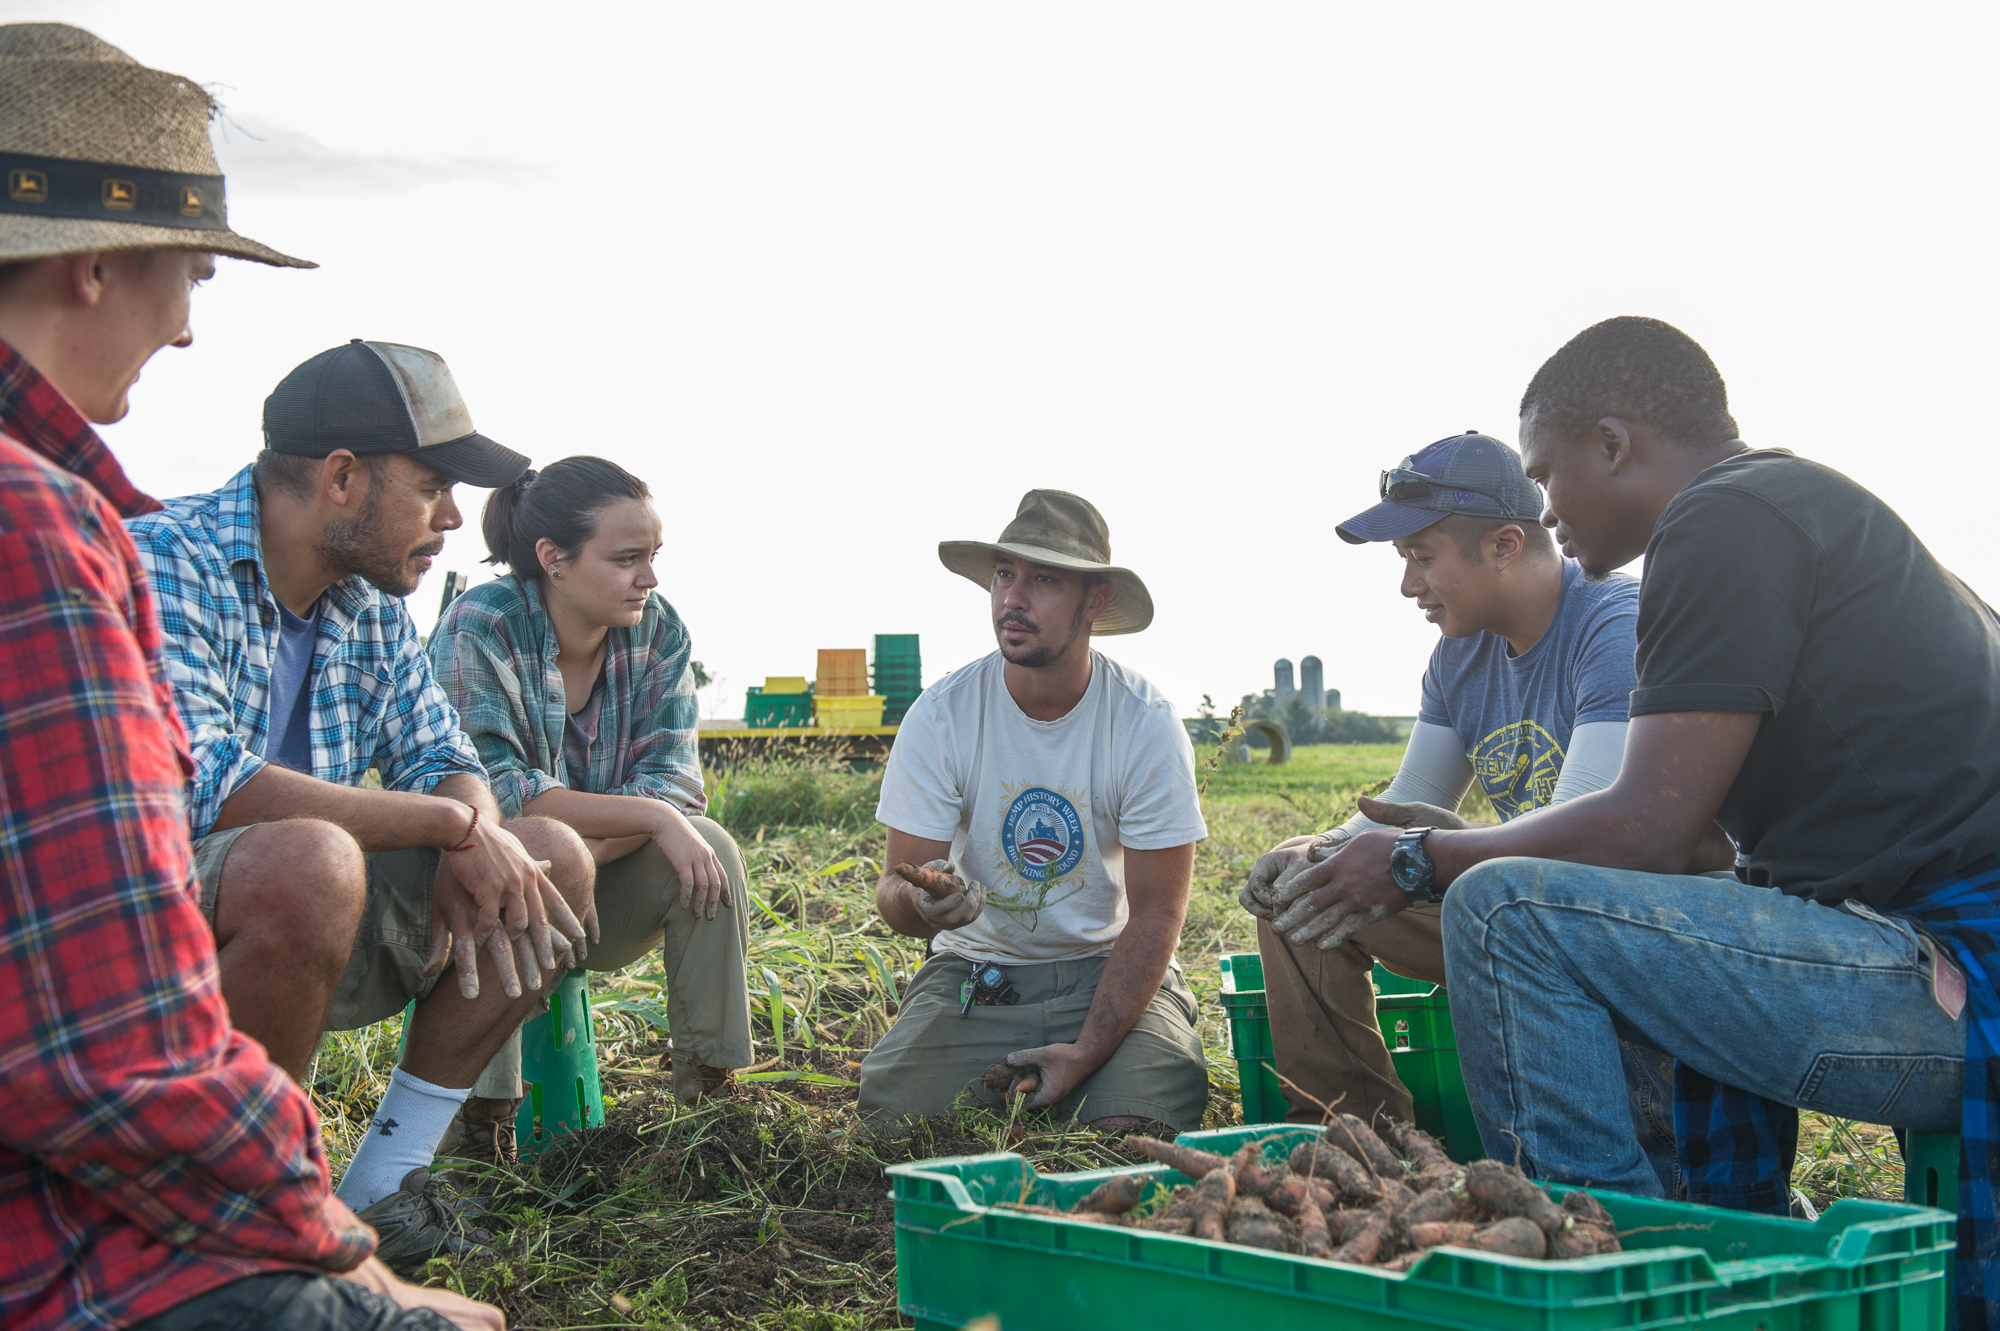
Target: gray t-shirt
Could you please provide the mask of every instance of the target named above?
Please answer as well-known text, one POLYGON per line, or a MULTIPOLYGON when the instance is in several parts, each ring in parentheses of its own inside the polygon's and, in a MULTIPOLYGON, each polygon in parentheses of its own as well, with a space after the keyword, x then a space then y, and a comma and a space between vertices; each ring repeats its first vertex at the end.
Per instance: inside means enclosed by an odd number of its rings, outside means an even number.
POLYGON ((1506 638, 1487 632, 1439 642, 1424 676, 1420 720, 1452 729, 1462 741, 1476 781, 1504 822, 1550 803, 1574 727, 1594 722, 1625 722, 1635 681, 1634 652, 1640 583, 1622 574, 1592 583, 1573 561, 1564 561, 1561 599, 1547 633, 1525 654, 1511 658, 1506 638))
POLYGON ((310 774, 313 770, 310 734, 311 663, 325 602, 324 595, 314 605, 310 617, 300 618, 279 602, 280 630, 276 638, 270 670, 269 694, 271 722, 267 732, 267 745, 276 744, 264 757, 292 770, 310 774))

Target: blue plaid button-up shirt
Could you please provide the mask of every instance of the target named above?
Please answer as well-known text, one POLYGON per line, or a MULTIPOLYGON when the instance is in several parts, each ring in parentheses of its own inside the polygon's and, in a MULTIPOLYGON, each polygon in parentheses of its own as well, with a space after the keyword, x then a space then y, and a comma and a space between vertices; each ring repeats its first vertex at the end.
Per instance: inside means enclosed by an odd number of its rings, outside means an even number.
MULTIPOLYGON (((164 510, 127 523, 155 592, 166 639, 166 666, 193 748, 195 768, 188 808, 191 833, 198 838, 210 832, 227 797, 260 771, 281 736, 272 734, 269 688, 279 629, 278 607, 262 567, 259 501, 249 466, 218 491, 166 501, 164 510)), ((354 787, 372 764, 386 789, 428 792, 440 779, 460 772, 487 779, 474 748, 439 685, 404 603, 356 577, 327 589, 309 677, 312 777, 354 787)))

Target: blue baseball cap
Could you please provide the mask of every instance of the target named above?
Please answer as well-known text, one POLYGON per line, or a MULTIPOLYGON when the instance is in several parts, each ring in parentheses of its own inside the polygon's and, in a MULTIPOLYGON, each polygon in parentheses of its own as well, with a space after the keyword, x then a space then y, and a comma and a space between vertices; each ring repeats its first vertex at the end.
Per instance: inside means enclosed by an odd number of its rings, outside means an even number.
POLYGON ((1435 442, 1380 476, 1381 501, 1336 527, 1337 534, 1348 543, 1384 542, 1407 537, 1450 516, 1461 515, 1508 520, 1538 526, 1543 505, 1538 488, 1526 478, 1516 451, 1498 440, 1472 430, 1435 442))

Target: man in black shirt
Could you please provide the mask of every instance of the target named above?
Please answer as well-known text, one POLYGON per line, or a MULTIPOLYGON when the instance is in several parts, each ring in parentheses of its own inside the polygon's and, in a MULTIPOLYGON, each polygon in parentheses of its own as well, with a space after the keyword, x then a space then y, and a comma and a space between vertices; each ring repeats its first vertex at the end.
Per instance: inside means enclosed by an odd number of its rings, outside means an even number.
MULTIPOLYGON (((1991 610, 1937 562, 1893 511, 1863 488, 1817 463, 1740 442, 1719 373, 1693 340, 1657 320, 1621 318, 1587 329, 1542 366, 1522 400, 1521 453, 1564 551, 1598 577, 1645 554, 1631 720, 1621 774, 1609 788, 1495 829, 1365 833, 1285 887, 1295 913, 1336 935, 1443 892, 1446 960, 1464 1070, 1486 1147, 1546 1178, 1648 1194, 1659 1188, 1632 1135, 1616 1037, 1651 1043, 1679 1060, 1682 1148, 1693 1200, 1773 1210, 1788 1202, 1790 1105, 1896 1126, 1964 1132, 1982 1252, 1993 1248, 1990 1148, 1973 1127, 1996 1121, 2000 955, 2000 629, 1991 610), (1739 881, 1686 872, 1725 832, 1736 843, 1739 881)), ((1992 1307, 1961 1283, 1961 1316, 1992 1307)))

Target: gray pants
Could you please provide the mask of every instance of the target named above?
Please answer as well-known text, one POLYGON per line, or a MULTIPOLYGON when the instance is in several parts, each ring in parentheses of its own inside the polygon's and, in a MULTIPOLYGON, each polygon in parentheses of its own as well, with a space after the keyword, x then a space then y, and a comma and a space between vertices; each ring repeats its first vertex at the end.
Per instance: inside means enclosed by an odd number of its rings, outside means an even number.
MULTIPOLYGON (((620 859, 599 866, 595 891, 602 940, 588 948, 587 969, 603 972, 619 970, 661 946, 668 991, 668 1014, 674 1049, 707 1066, 738 1069, 754 1062, 746 978, 749 903, 746 872, 740 850, 723 827, 704 816, 688 820, 716 852, 726 874, 732 906, 719 909, 714 920, 700 918, 680 903, 680 883, 673 866, 656 843, 650 842, 620 859)), ((522 1079, 521 1041, 518 1030, 472 1086, 471 1095, 497 1099, 520 1098, 522 1079)))
MULTIPOLYGON (((962 1093, 991 1108, 1000 1101, 978 1081, 985 1068, 1011 1052, 1078 1039, 1107 958, 1005 967, 1020 1002, 1007 1006, 974 1006, 962 1014, 961 986, 974 970, 972 962, 941 952, 926 961, 912 980, 893 1028, 873 1049, 862 1064, 859 1110, 877 1121, 948 1112, 962 1093)), ((1181 1132, 1199 1127, 1208 1100, 1207 1068, 1195 1027, 1198 1008, 1178 969, 1170 969, 1164 983, 1111 1058, 1054 1108, 1059 1118, 1093 1120, 1114 1115, 1153 1119, 1181 1132)))

